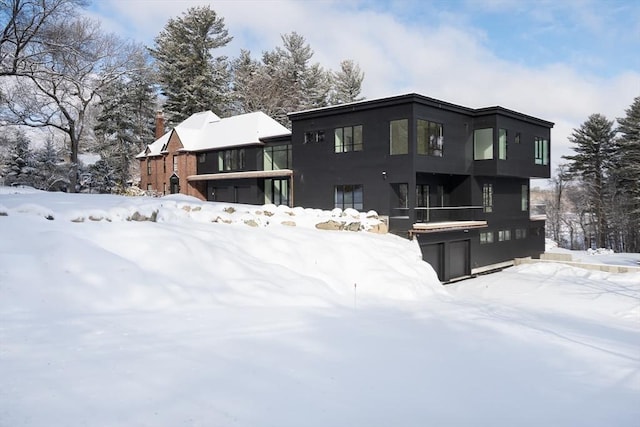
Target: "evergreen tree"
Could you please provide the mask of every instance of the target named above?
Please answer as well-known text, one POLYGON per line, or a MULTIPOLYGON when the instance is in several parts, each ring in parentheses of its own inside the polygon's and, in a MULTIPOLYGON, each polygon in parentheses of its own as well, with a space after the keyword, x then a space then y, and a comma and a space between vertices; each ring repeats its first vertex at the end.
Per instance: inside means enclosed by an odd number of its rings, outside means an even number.
POLYGON ((626 117, 616 119, 619 125, 618 130, 620 135, 616 142, 618 155, 614 156, 615 184, 620 196, 622 211, 626 213, 628 221, 624 228, 626 236, 626 250, 633 252, 640 252, 640 97, 636 97, 630 107, 626 111, 626 117))
POLYGON ((595 228, 595 242, 598 247, 609 247, 607 239, 608 230, 607 225, 607 213, 606 209, 607 191, 606 181, 615 149, 614 143, 615 133, 613 126, 613 121, 609 121, 606 117, 600 114, 592 114, 578 129, 574 130, 568 141, 573 142, 576 155, 562 157, 570 161, 568 171, 580 177, 586 188, 589 198, 589 203, 586 207, 594 218, 595 228))
POLYGON ((361 86, 364 79, 364 73, 361 71, 359 66, 351 60, 343 60, 340 65, 340 70, 333 73, 333 92, 331 98, 331 104, 340 104, 354 102, 363 100, 364 98, 360 96, 361 92, 361 86))
POLYGON ((34 180, 34 187, 48 191, 66 190, 69 186, 69 182, 64 164, 64 160, 60 151, 55 145, 52 138, 48 138, 43 148, 35 152, 35 160, 34 165, 36 169, 34 180))
POLYGON ((206 110, 211 110, 218 114, 223 114, 227 110, 230 80, 229 63, 225 56, 213 57, 212 51, 228 44, 232 39, 228 34, 223 18, 217 16, 216 12, 207 6, 189 8, 181 17, 169 20, 164 29, 155 39, 155 47, 150 49, 151 55, 155 58, 161 90, 166 97, 164 109, 172 123, 179 123, 194 113, 206 110))
POLYGON ((135 163, 135 155, 141 151, 145 145, 153 140, 154 136, 153 123, 156 101, 149 75, 144 73, 144 68, 140 68, 141 71, 132 74, 130 79, 122 79, 115 81, 107 88, 99 104, 100 110, 94 130, 97 138, 97 151, 105 161, 99 166, 103 169, 110 168, 109 177, 121 188, 125 188, 132 177, 132 170, 135 163))
POLYGON ((26 135, 22 130, 18 130, 13 134, 13 138, 9 138, 9 153, 5 164, 3 173, 4 177, 5 185, 10 185, 14 184, 21 185, 33 185, 35 173, 34 162, 34 154, 30 147, 30 142, 26 135))

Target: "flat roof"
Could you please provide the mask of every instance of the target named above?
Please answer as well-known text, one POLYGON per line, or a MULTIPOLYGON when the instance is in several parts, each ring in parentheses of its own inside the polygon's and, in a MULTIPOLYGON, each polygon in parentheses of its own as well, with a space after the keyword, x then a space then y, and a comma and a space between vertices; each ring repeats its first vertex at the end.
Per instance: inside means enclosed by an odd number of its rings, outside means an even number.
POLYGON ((255 178, 289 177, 293 175, 293 170, 289 169, 281 169, 279 170, 255 171, 235 172, 208 174, 191 175, 187 177, 187 181, 198 181, 221 180, 246 179, 255 178))

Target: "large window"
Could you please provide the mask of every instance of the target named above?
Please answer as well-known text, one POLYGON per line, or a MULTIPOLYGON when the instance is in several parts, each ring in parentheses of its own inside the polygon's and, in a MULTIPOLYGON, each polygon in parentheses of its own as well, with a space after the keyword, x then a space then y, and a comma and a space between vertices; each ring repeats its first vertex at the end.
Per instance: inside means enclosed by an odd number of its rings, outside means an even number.
POLYGON ((478 129, 474 131, 474 160, 482 160, 493 159, 493 128, 486 128, 484 129, 478 129))
POLYGON ((521 211, 528 211, 529 199, 528 185, 524 184, 521 187, 521 211))
POLYGON ((491 184, 484 184, 483 187, 483 211, 488 213, 493 211, 493 185, 491 184))
POLYGON ((363 127, 361 125, 347 127, 337 128, 334 131, 334 138, 335 152, 340 153, 354 151, 362 151, 363 147, 363 127))
POLYGON ((285 145, 265 146, 263 153, 263 170, 273 170, 290 169, 292 164, 292 155, 291 144, 285 145))
POLYGON ((416 186, 416 222, 429 222, 429 186, 427 185, 420 184, 416 186))
POLYGON ((435 156, 443 156, 443 125, 438 123, 417 119, 417 154, 435 156))
POLYGON ((288 179, 284 178, 285 179, 280 178, 278 179, 265 179, 265 203, 269 204, 282 205, 289 205, 289 183, 288 179))
POLYGON ((343 209, 349 208, 353 208, 360 211, 363 210, 363 185, 337 185, 335 188, 335 207, 343 209))
POLYGON ((549 165, 549 144, 548 140, 540 137, 535 137, 534 142, 534 146, 535 154, 534 156, 536 165, 549 165))
POLYGON ((218 152, 218 168, 219 172, 228 171, 234 171, 241 170, 245 169, 245 149, 231 149, 218 152))
POLYGON ((507 130, 505 129, 499 129, 498 144, 498 158, 501 160, 506 160, 507 158, 507 130))
POLYGON ((390 122, 390 154, 395 155, 408 154, 408 119, 401 119, 399 120, 395 120, 390 122))

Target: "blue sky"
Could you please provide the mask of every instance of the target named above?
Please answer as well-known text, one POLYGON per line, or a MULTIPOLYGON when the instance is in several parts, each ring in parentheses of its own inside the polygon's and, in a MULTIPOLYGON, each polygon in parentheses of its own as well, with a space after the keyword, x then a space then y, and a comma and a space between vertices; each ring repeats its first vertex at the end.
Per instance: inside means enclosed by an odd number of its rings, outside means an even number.
POLYGON ((315 52, 314 59, 326 68, 335 69, 343 58, 356 60, 365 73, 363 96, 371 98, 414 92, 471 107, 499 105, 557 123, 552 134, 552 165, 558 165, 562 155, 572 154, 566 137, 593 113, 601 113, 612 119, 623 116, 625 110, 640 93, 640 2, 627 0, 449 0, 405 0, 401 1, 359 0, 227 0, 213 1, 187 0, 94 0, 87 13, 101 21, 104 29, 149 45, 169 19, 178 16, 191 6, 209 4, 224 20, 234 40, 221 52, 233 58, 243 49, 249 49, 255 56, 280 44, 280 35, 296 31, 304 36, 315 52))

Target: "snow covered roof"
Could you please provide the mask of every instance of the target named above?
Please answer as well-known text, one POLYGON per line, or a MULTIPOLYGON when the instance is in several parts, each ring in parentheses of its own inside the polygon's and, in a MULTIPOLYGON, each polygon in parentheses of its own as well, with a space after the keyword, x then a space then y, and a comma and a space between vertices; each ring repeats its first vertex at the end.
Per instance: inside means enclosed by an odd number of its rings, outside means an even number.
POLYGON ((210 111, 206 111, 194 114, 179 124, 172 130, 151 144, 136 157, 142 157, 160 155, 166 148, 172 132, 176 132, 183 146, 182 151, 202 151, 237 146, 257 144, 262 144, 261 138, 290 135, 290 131, 263 112, 254 112, 221 119, 210 111))

